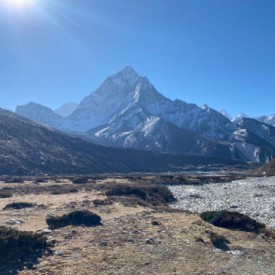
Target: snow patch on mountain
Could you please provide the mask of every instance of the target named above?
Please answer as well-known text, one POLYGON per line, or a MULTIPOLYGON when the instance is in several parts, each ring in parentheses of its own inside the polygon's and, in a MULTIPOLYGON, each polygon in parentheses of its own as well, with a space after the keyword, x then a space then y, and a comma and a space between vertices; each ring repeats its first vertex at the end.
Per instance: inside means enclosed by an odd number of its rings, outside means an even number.
POLYGON ((224 116, 230 120, 232 120, 232 116, 225 110, 223 109, 218 112, 220 113, 224 116))
POLYGON ((260 148, 255 146, 251 144, 248 144, 244 142, 238 142, 240 143, 235 143, 236 148, 241 152, 242 152, 244 156, 245 156, 247 160, 249 160, 253 162, 259 162, 260 160, 260 152, 261 152, 260 148))
POLYGON ((244 141, 245 139, 248 135, 247 130, 245 129, 239 129, 232 134, 232 135, 235 140, 240 141, 244 141))
POLYGON ((262 122, 266 123, 270 125, 275 126, 275 115, 273 114, 274 115, 262 116, 257 118, 257 120, 261 121, 262 122))

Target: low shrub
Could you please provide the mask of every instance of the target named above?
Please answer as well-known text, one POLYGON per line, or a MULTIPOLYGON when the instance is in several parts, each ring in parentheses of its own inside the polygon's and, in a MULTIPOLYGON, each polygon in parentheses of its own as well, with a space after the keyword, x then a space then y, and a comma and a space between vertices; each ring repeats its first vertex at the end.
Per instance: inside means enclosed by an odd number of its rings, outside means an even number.
POLYGON ((72 183, 73 182, 75 184, 85 184, 89 182, 89 179, 87 178, 82 177, 84 178, 77 178, 73 179, 72 183))
POLYGON ((37 205, 33 203, 23 202, 12 202, 14 203, 7 204, 3 209, 3 210, 16 209, 30 208, 35 206, 37 205))
POLYGON ((4 187, 0 190, 3 191, 14 191, 14 188, 10 187, 4 187))
POLYGON ((67 226, 69 225, 78 226, 87 226, 89 227, 94 226, 101 225, 101 217, 96 214, 93 213, 86 210, 82 211, 74 211, 68 214, 58 217, 54 217, 52 216, 47 218, 46 221, 50 229, 54 229, 67 226))
POLYGON ((13 194, 9 191, 0 190, 0 198, 9 198, 13 196, 13 194))
POLYGON ((32 182, 37 184, 40 183, 45 183, 49 180, 45 178, 37 178, 32 182))
POLYGON ((30 232, 23 232, 5 227, 1 226, 0 229, 0 274, 18 274, 10 271, 16 271, 21 269, 26 266, 30 266, 36 261, 38 257, 41 257, 44 252, 49 248, 49 244, 47 244, 46 238, 41 235, 30 232))
POLYGON ((7 178, 5 181, 5 183, 24 183, 24 179, 20 178, 10 177, 12 178, 7 178))
POLYGON ((133 196, 153 205, 160 205, 176 201, 172 193, 166 186, 148 185, 141 185, 119 184, 113 184, 115 185, 108 186, 107 189, 106 194, 108 197, 111 196, 133 196))
POLYGON ((210 235, 210 240, 212 244, 214 247, 224 251, 228 251, 230 250, 228 246, 229 243, 230 245, 230 241, 228 240, 223 236, 217 234, 213 232, 211 232, 210 235))
POLYGON ((145 189, 141 187, 136 187, 120 185, 117 186, 113 186, 112 189, 107 191, 106 194, 108 196, 134 196, 139 198, 143 200, 146 200, 147 193, 145 189))
POLYGON ((76 189, 72 189, 74 188, 70 189, 67 191, 70 193, 77 193, 79 191, 76 189))
POLYGON ((236 212, 231 212, 223 210, 221 211, 210 211, 202 213, 201 216, 202 219, 216 226, 234 230, 246 231, 247 232, 261 233, 265 231, 265 225, 260 223, 249 217, 243 214, 236 212))

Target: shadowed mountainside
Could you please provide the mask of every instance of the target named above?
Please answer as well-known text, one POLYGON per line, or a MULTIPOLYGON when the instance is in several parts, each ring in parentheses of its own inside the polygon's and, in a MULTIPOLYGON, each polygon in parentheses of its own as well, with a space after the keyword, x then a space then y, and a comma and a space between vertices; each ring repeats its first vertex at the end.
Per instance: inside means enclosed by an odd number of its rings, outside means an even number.
POLYGON ((81 174, 96 173, 119 172, 148 172, 175 171, 179 170, 185 165, 222 164, 231 165, 239 163, 230 160, 214 158, 208 158, 184 156, 180 156, 169 154, 158 154, 140 150, 116 148, 110 148, 94 144, 71 136, 30 121, 8 111, 0 110, 0 173, 6 175, 24 175, 47 174, 81 174))

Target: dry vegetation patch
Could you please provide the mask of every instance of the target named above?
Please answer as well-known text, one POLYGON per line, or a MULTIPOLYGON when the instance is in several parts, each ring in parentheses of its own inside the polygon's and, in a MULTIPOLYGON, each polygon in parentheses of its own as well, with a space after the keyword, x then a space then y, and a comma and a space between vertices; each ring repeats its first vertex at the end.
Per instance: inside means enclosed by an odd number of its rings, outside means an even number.
POLYGON ((204 221, 197 215, 183 211, 170 209, 167 205, 173 198, 164 186, 149 183, 147 178, 143 183, 141 176, 123 179, 116 178, 92 180, 84 184, 73 184, 73 176, 69 181, 61 179, 61 183, 52 181, 36 184, 29 181, 15 186, 2 184, 6 187, 14 187, 12 198, 4 198, 0 200, 0 209, 4 208, 7 204, 24 202, 41 204, 45 207, 32 207, 25 209, 8 209, 0 211, 0 225, 5 224, 7 220, 14 218, 22 220, 22 224, 10 225, 24 231, 33 231, 43 233, 49 243, 54 243, 53 254, 43 254, 37 263, 32 268, 20 266, 20 275, 49 274, 55 275, 64 274, 119 274, 124 275, 147 274, 270 274, 274 273, 274 254, 275 244, 274 240, 264 238, 264 236, 242 231, 234 231, 214 226, 210 223, 204 221), (90 213, 103 220, 101 226, 85 226, 85 215, 89 221, 90 213), (50 214, 53 225, 49 231, 46 221, 50 214))
POLYGON ((98 215, 86 210, 80 210, 78 211, 74 211, 68 214, 59 217, 51 216, 46 219, 47 224, 48 224, 50 229, 54 229, 67 226, 69 225, 78 226, 88 226, 88 227, 101 225, 101 217, 98 215))
POLYGON ((3 198, 9 198, 13 196, 12 192, 11 192, 8 190, 0 190, 0 199, 3 198))
POLYGON ((216 226, 234 230, 238 230, 257 233, 262 233, 266 230, 266 226, 243 214, 237 212, 221 211, 209 211, 201 214, 202 219, 216 226))
POLYGON ((156 206, 159 205, 164 205, 175 201, 175 199, 172 193, 166 186, 158 185, 149 185, 135 184, 137 185, 129 184, 111 184, 108 186, 106 186, 106 190, 105 194, 109 197, 133 197, 137 199, 139 199, 135 202, 139 204, 139 200, 146 202, 148 204, 156 206))
POLYGON ((14 203, 10 203, 6 205, 3 209, 3 210, 16 209, 18 210, 19 209, 29 208, 37 206, 36 205, 36 204, 28 202, 12 202, 14 203))
POLYGON ((38 258, 42 256, 45 251, 49 248, 46 238, 41 235, 28 232, 24 232, 9 228, 0 226, 0 274, 13 274, 18 269, 25 267, 25 266, 30 267, 36 262, 38 258))

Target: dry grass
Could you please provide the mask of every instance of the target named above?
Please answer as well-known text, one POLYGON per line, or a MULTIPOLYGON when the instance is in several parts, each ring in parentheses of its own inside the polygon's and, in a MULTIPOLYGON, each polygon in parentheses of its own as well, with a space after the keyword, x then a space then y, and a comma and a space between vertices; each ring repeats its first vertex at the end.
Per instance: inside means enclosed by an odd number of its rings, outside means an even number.
MULTIPOLYGON (((37 203, 36 207, 24 209, 0 211, 0 225, 6 225, 10 219, 18 219, 24 222, 8 226, 24 231, 42 232, 47 228, 46 219, 48 214, 60 216, 76 210, 87 210, 97 214, 102 218, 102 226, 92 228, 68 226, 55 230, 47 234, 47 238, 55 243, 54 255, 44 255, 32 270, 28 269, 22 270, 20 274, 28 275, 39 274, 127 274, 131 275, 138 274, 274 274, 275 248, 275 241, 267 236, 244 232, 232 231, 227 229, 216 227, 202 220, 199 216, 181 211, 174 211, 161 206, 152 208, 149 204, 141 206, 133 200, 123 204, 118 200, 108 199, 104 193, 106 182, 112 182, 123 183, 119 180, 113 178, 109 179, 100 179, 91 184, 75 185, 70 181, 65 181, 60 183, 50 182, 39 184, 34 184, 30 181, 23 184, 10 185, 5 183, 0 183, 0 187, 10 187, 15 189, 13 197, 0 199, 0 209, 13 202, 26 202, 37 203), (230 251, 217 251, 213 245, 213 235, 225 240, 230 251), (58 189, 55 185, 59 185, 60 194, 55 195, 51 192, 58 189), (233 250, 238 250, 239 254, 235 255, 228 253, 233 250), (72 188, 76 188, 78 192, 72 193, 68 192, 72 188), (16 186, 21 186, 17 191, 16 186)), ((125 179, 124 183, 135 184, 131 179, 125 179)))

